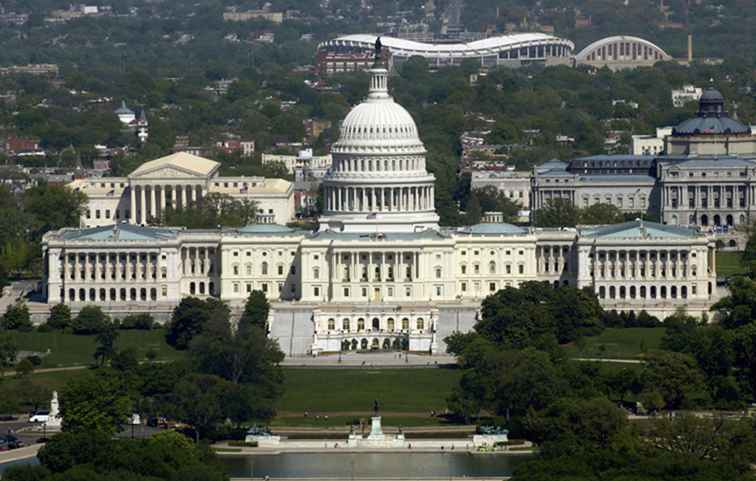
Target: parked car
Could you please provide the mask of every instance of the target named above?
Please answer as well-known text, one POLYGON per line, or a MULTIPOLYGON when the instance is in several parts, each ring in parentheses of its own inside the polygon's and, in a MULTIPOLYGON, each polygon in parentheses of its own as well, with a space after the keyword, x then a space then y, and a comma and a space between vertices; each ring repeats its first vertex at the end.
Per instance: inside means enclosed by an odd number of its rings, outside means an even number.
POLYGON ((44 423, 48 421, 49 419, 49 411, 43 410, 42 410, 34 412, 30 417, 29 420, 30 423, 44 423))
POLYGON ((25 445, 23 441, 14 435, 8 434, 1 438, 0 437, 0 441, 5 441, 9 445, 10 449, 16 449, 24 446, 25 445))

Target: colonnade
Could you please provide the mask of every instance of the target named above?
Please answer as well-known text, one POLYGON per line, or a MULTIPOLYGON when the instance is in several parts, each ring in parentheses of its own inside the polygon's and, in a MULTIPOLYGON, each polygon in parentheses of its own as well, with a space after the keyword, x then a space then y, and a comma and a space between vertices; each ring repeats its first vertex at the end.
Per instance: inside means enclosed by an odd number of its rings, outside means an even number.
POLYGON ((420 269, 420 253, 415 251, 397 251, 385 252, 363 251, 351 251, 347 252, 341 250, 332 256, 332 268, 335 275, 334 281, 343 283, 356 282, 409 282, 418 280, 420 269))
POLYGON ((130 222, 134 224, 148 224, 150 219, 155 219, 162 215, 166 208, 178 209, 188 206, 192 203, 197 201, 206 195, 206 188, 202 185, 192 184, 188 185, 164 184, 153 184, 137 185, 131 184, 130 189, 130 222))
POLYGON ((362 316, 341 317, 337 316, 324 317, 320 319, 320 328, 321 332, 334 332, 355 334, 358 333, 397 333, 422 332, 431 328, 431 314, 378 314, 372 315, 368 313, 362 316))
POLYGON ((536 270, 537 274, 552 274, 557 275, 561 274, 565 271, 570 271, 574 266, 570 260, 572 251, 570 246, 560 245, 540 245, 536 247, 536 270))
POLYGON ((745 208, 749 203, 749 197, 752 204, 756 197, 756 186, 733 185, 719 184, 708 184, 695 186, 681 185, 671 185, 664 187, 665 201, 663 205, 667 208, 745 208))
POLYGON ((112 251, 101 253, 69 253, 62 259, 60 272, 61 284, 61 298, 71 302, 157 301, 158 297, 158 289, 156 283, 167 277, 167 267, 159 265, 158 253, 146 251, 112 251))
POLYGON ((434 194, 432 185, 419 185, 395 187, 342 187, 330 185, 325 188, 325 207, 327 211, 336 212, 401 212, 434 211, 434 194))
POLYGON ((361 158, 352 156, 346 157, 336 157, 333 162, 332 171, 336 173, 347 172, 361 173, 368 172, 385 172, 393 174, 402 171, 425 171, 425 164, 423 156, 416 156, 382 158, 361 158))
POLYGON ((595 251, 592 266, 592 272, 595 279, 629 279, 634 280, 657 279, 685 279, 689 277, 696 278, 702 273, 698 271, 697 259, 692 257, 687 249, 665 249, 639 249, 599 250, 595 251))
POLYGON ((216 268, 217 263, 215 258, 216 254, 216 247, 204 246, 198 246, 194 247, 182 247, 180 258, 180 270, 182 275, 193 276, 198 276, 205 277, 212 274, 220 274, 216 268))

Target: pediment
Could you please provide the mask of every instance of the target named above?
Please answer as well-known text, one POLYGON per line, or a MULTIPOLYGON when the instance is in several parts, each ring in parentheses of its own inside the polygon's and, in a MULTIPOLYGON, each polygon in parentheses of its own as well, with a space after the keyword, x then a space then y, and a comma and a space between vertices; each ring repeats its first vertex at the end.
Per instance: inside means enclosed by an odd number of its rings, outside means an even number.
POLYGON ((155 168, 133 173, 130 178, 145 178, 176 179, 205 179, 207 176, 174 165, 155 166, 155 168))

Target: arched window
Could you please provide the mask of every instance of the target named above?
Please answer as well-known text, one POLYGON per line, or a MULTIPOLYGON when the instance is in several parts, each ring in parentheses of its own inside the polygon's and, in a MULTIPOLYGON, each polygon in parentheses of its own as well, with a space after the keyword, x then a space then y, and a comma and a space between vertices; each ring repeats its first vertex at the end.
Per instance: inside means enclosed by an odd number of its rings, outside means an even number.
POLYGON ((390 331, 394 331, 395 329, 395 322, 393 318, 389 318, 388 320, 387 318, 387 330, 390 331))
POLYGON ((348 318, 344 318, 342 321, 342 330, 347 331, 351 330, 350 329, 350 321, 348 318))
POLYGON ((418 318, 416 322, 416 324, 417 330, 421 331, 424 330, 425 327, 423 318, 418 318))
POLYGON ((496 263, 493 261, 492 260, 489 264, 489 273, 491 274, 495 274, 496 272, 496 263))
POLYGON ((268 273, 268 264, 267 262, 263 262, 261 266, 261 274, 263 275, 267 275, 268 273))
POLYGON ((373 331, 374 330, 380 330, 380 319, 378 318, 373 318, 371 323, 373 331))
POLYGON ((363 331, 365 328, 365 321, 363 318, 359 318, 357 322, 357 327, 358 331, 363 331))
POLYGON ((435 270, 435 275, 436 279, 441 279, 442 277, 442 271, 441 267, 436 267, 435 270))
POLYGON ((467 268, 466 264, 461 264, 460 266, 461 274, 466 274, 467 270, 467 268))
POLYGON ((335 319, 331 318, 329 319, 328 320, 328 330, 331 331, 335 330, 335 319))
POLYGON ((403 318, 401 322, 401 326, 402 330, 406 330, 405 331, 409 329, 409 319, 407 318, 403 318))
POLYGON ((247 263, 245 267, 246 267, 246 275, 252 275, 252 265, 251 263, 247 263))
POLYGON ((314 267, 313 270, 313 279, 319 279, 319 267, 314 267))

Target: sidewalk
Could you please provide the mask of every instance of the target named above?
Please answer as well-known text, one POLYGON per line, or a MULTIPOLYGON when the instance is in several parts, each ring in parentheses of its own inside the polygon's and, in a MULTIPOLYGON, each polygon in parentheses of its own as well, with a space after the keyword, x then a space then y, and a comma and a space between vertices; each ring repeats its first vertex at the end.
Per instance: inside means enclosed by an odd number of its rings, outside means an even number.
POLYGON ((413 368, 424 367, 433 368, 456 363, 456 357, 448 355, 430 355, 410 353, 383 352, 369 353, 362 353, 348 352, 350 353, 320 355, 316 357, 286 357, 280 365, 288 367, 351 367, 372 368, 376 367, 391 368, 400 368, 409 367, 413 368))
POLYGON ((32 444, 32 445, 8 451, 0 452, 0 464, 31 458, 36 456, 38 452, 45 444, 32 444))

